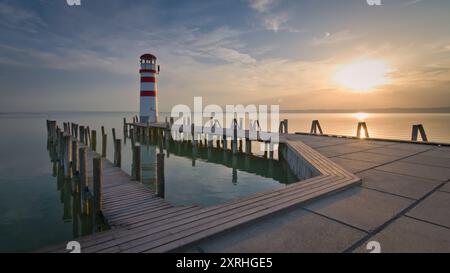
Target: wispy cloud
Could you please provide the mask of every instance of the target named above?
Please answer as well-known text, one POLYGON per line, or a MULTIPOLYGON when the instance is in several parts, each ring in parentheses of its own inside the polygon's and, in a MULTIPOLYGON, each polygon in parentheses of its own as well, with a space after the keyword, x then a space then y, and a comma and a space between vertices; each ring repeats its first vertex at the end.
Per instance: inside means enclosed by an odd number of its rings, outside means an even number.
POLYGON ((249 6, 253 9, 259 12, 267 12, 270 7, 278 0, 249 0, 249 6))
POLYGON ((15 5, 9 4, 3 1, 0 5, 0 25, 13 29, 29 32, 36 32, 41 28, 46 26, 46 24, 38 14, 28 9, 15 5))
POLYGON ((311 45, 319 46, 320 45, 332 45, 347 41, 353 40, 358 38, 362 36, 358 35, 357 35, 353 33, 348 30, 338 32, 334 33, 326 32, 323 36, 319 37, 314 37, 310 42, 311 45))

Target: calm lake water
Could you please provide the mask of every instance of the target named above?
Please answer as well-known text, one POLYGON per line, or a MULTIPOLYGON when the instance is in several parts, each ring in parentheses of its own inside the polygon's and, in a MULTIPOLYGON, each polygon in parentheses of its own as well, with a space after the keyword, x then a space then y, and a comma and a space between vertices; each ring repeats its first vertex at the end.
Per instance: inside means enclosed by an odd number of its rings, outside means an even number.
MULTIPOLYGON (((0 252, 17 252, 32 251, 47 245, 67 241, 81 233, 74 231, 72 220, 67 218, 61 192, 58 188, 57 178, 52 175, 53 172, 47 149, 46 120, 71 121, 81 124, 89 125, 91 129, 100 132, 101 124, 105 126, 109 139, 111 135, 111 128, 116 128, 118 138, 123 139, 122 130, 122 120, 124 116, 130 120, 135 113, 52 113, 48 114, 0 114, 0 124, 2 131, 0 138, 0 185, 3 189, 0 193, 0 252)), ((203 206, 220 203, 235 198, 284 186, 297 180, 284 163, 276 161, 272 167, 264 160, 253 159, 254 170, 246 170, 242 165, 246 158, 240 158, 234 170, 230 166, 230 159, 223 158, 223 153, 210 155, 210 161, 205 151, 200 151, 194 166, 188 152, 172 146, 170 158, 166 160, 165 172, 166 178, 166 199, 175 204, 189 204, 196 203, 203 206), (268 168, 274 168, 268 173, 268 168)), ((281 118, 289 119, 289 132, 308 132, 313 119, 320 120, 324 133, 348 135, 355 135, 358 118, 366 119, 371 137, 402 139, 410 139, 411 124, 423 123, 430 141, 450 143, 450 114, 370 114, 365 117, 352 114, 281 114, 281 118)), ((131 153, 129 140, 123 149, 122 167, 126 172, 131 173, 131 153)), ((157 149, 151 145, 143 148, 143 153, 151 159, 157 149)), ((154 177, 154 171, 150 168, 144 174, 148 184, 154 177)), ((112 141, 108 141, 108 158, 112 159, 112 141)))

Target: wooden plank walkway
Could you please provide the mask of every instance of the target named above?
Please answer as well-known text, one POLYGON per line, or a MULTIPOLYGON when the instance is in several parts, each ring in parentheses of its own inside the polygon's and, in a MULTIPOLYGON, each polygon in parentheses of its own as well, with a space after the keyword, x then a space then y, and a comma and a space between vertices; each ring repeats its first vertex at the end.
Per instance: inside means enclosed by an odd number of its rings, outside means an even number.
MULTIPOLYGON (((173 206, 162 199, 155 196, 153 192, 140 183, 131 181, 130 176, 107 160, 103 159, 103 213, 112 229, 78 239, 84 252, 162 252, 175 251, 179 248, 197 241, 275 213, 288 208, 302 204, 328 194, 339 191, 360 183, 360 179, 305 144, 295 139, 291 139, 289 135, 285 135, 280 139, 285 145, 285 156, 292 169, 301 169, 306 161, 318 176, 300 182, 288 185, 284 188, 257 194, 219 205, 203 208, 195 206, 173 206)), ((65 245, 61 245, 47 250, 50 252, 66 252, 65 245)), ((94 152, 88 152, 89 162, 99 155, 94 152)), ((92 162, 89 167, 89 173, 92 177, 92 162)))

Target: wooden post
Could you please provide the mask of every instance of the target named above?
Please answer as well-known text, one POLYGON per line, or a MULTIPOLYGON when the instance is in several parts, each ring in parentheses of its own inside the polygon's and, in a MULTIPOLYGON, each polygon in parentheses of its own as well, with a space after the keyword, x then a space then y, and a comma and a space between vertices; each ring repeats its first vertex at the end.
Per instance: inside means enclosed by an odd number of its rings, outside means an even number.
POLYGON ((156 192, 158 197, 164 198, 165 194, 165 183, 164 164, 164 160, 165 154, 163 153, 158 153, 157 156, 157 177, 156 192))
POLYGON ((104 134, 105 136, 105 131, 104 126, 101 126, 102 137, 104 134))
POLYGON ((134 170, 134 180, 139 181, 141 181, 141 176, 142 172, 141 167, 141 146, 139 145, 135 145, 137 146, 134 146, 133 160, 134 170))
POLYGON ((237 154, 237 143, 238 145, 237 140, 238 140, 237 137, 237 121, 238 120, 234 119, 233 124, 233 135, 232 150, 233 154, 237 154))
POLYGON ((94 211, 95 215, 97 215, 101 212, 102 208, 102 195, 103 173, 103 166, 102 158, 98 157, 97 157, 93 159, 93 190, 94 196, 93 200, 94 206, 94 211))
POLYGON ((121 139, 116 139, 114 143, 114 165, 118 167, 121 167, 121 139))
POLYGON ((288 126, 288 119, 284 119, 284 133, 287 134, 289 133, 288 126))
POLYGON ((368 129, 366 123, 367 122, 360 122, 358 123, 357 132, 357 137, 360 138, 361 138, 361 131, 364 130, 365 134, 365 138, 369 138, 369 134, 368 129))
POLYGON ((85 129, 85 145, 88 146, 89 146, 90 141, 91 143, 90 138, 90 129, 88 125, 85 129))
POLYGON ((107 153, 107 136, 108 135, 104 134, 102 136, 102 157, 105 158, 107 153))
POLYGON ((79 170, 79 153, 78 142, 76 139, 72 141, 72 170, 73 174, 76 174, 79 170))
POLYGON ((418 138, 419 132, 421 137, 424 142, 428 142, 428 139, 424 128, 422 124, 412 125, 412 135, 411 140, 414 141, 418 141, 418 138))
POLYGON ((85 136, 84 130, 84 126, 80 126, 79 128, 80 142, 84 144, 85 144, 84 138, 85 136))
POLYGON ((112 128, 112 130, 113 142, 117 141, 116 140, 116 135, 115 128, 112 128))
POLYGON ((92 133, 91 145, 91 149, 94 151, 96 151, 97 141, 97 137, 96 130, 92 130, 91 134, 92 133))
POLYGON ((80 189, 83 197, 83 199, 88 187, 88 183, 87 164, 87 149, 86 147, 82 147, 80 148, 79 149, 79 167, 80 189))
POLYGON ((311 127, 310 134, 317 134, 317 131, 319 131, 319 134, 322 135, 323 135, 323 132, 320 124, 318 120, 313 120, 311 127))
POLYGON ((123 126, 124 138, 125 140, 125 138, 128 133, 128 127, 126 123, 126 119, 124 116, 123 121, 123 126))
POLYGON ((71 176, 72 178, 72 170, 71 166, 72 158, 72 144, 70 135, 65 135, 64 138, 65 149, 64 152, 64 166, 65 176, 70 178, 71 176))

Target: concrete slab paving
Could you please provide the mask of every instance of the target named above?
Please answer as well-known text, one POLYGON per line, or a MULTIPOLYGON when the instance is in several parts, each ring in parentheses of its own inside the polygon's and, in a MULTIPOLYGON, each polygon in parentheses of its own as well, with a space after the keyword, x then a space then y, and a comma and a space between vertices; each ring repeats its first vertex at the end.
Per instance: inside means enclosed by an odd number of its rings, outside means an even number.
POLYGON ((368 241, 376 241, 380 243, 382 253, 437 253, 442 252, 446 253, 450 252, 450 229, 438 226, 418 220, 403 216, 387 226, 387 227, 377 234, 369 239, 358 248, 355 252, 365 253, 369 252, 366 248, 368 241))
POLYGON ((413 203, 413 200, 360 187, 355 187, 342 192, 322 199, 305 206, 305 208, 331 218, 366 231, 372 231, 393 218, 403 210, 413 203))
POLYGON ((226 233, 204 240, 186 248, 179 250, 182 252, 229 252, 233 253, 246 252, 256 253, 271 252, 289 253, 306 252, 342 252, 364 237, 366 233, 316 214, 298 208, 290 211, 279 213, 275 215, 250 224, 236 230, 226 233))
POLYGON ((367 150, 373 147, 362 147, 346 145, 332 145, 334 146, 330 146, 318 148, 316 150, 326 156, 336 156, 357 152, 367 150))
POLYGON ((433 166, 450 168, 450 158, 439 157, 431 156, 420 154, 407 158, 404 161, 418 164, 429 165, 433 166))
POLYGON ((420 154, 423 155, 436 157, 445 158, 450 158, 450 152, 448 152, 442 149, 443 148, 438 148, 438 149, 427 151, 423 153, 420 154))
POLYGON ((360 161, 384 164, 400 159, 403 156, 393 155, 389 155, 381 154, 366 152, 357 152, 355 153, 354 153, 338 156, 339 158, 343 158, 360 161))
POLYGON ((444 186, 439 189, 439 191, 449 192, 450 194, 450 182, 447 182, 444 186))
POLYGON ((411 143, 399 143, 389 146, 389 148, 404 150, 421 152, 434 149, 437 147, 430 145, 419 144, 411 143))
POLYGON ((440 225, 450 228, 450 193, 438 191, 432 194, 407 213, 407 216, 409 216, 422 220, 440 225))
POLYGON ((400 160, 389 164, 378 167, 375 169, 379 170, 402 174, 424 178, 437 180, 442 181, 447 181, 450 177, 450 169, 448 168, 420 165, 421 164, 410 163, 400 160))
POLYGON ((398 195, 414 199, 419 199, 421 198, 441 184, 439 181, 415 177, 398 174, 376 170, 368 170, 357 174, 362 180, 364 187, 398 195))
POLYGON ((358 172, 374 168, 375 167, 381 165, 378 163, 366 162, 362 161, 347 159, 339 157, 332 157, 331 160, 336 163, 343 167, 347 170, 354 173, 358 173, 358 172))
POLYGON ((383 147, 375 148, 368 150, 365 151, 367 152, 380 154, 387 155, 391 155, 395 156, 404 157, 410 156, 418 153, 417 151, 413 151, 397 149, 391 148, 391 146, 386 146, 388 147, 383 147))

